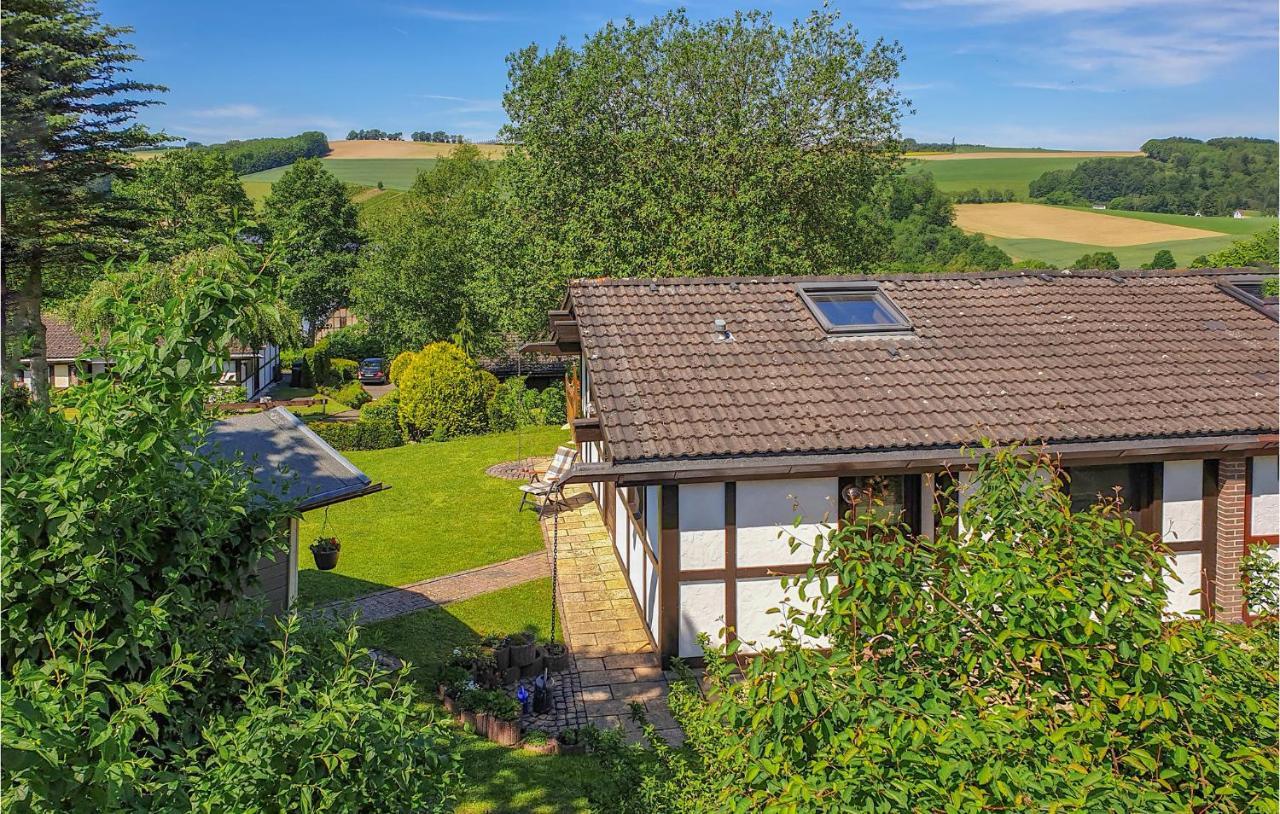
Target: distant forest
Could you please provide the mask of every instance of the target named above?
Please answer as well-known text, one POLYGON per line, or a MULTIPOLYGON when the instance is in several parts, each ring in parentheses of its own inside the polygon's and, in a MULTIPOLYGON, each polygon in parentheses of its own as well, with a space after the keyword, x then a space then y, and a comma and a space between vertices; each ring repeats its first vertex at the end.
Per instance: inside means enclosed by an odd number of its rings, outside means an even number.
POLYGON ((243 175, 290 164, 304 157, 320 157, 326 155, 330 148, 325 134, 317 131, 308 131, 295 136, 278 138, 264 138, 225 142, 220 144, 205 145, 198 142, 188 142, 186 146, 191 149, 219 151, 226 155, 237 174, 243 175))
MULTIPOLYGON (((399 141, 403 140, 403 131, 389 132, 374 128, 373 129, 351 130, 347 136, 347 140, 382 140, 399 141)), ((436 131, 414 131, 410 137, 413 142, 431 142, 460 144, 464 142, 462 134, 451 134, 438 130, 436 131)))
POLYGON ((1205 141, 1188 138, 1151 139, 1141 147, 1146 157, 1089 159, 1072 169, 1047 172, 1029 184, 1030 196, 1047 203, 1067 205, 1105 204, 1114 209, 1184 214, 1227 215, 1237 209, 1256 210, 1273 215, 1280 204, 1280 187, 1276 178, 1280 165, 1280 146, 1276 141, 1250 138, 1218 138, 1205 141))

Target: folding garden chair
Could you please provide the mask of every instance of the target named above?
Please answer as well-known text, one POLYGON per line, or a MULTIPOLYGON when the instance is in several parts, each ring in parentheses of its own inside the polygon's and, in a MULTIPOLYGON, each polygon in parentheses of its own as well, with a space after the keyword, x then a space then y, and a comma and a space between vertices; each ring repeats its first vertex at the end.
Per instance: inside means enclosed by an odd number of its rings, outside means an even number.
POLYGON ((539 517, 541 518, 549 505, 564 505, 563 489, 565 480, 569 475, 578 453, 575 447, 561 446, 557 450, 547 470, 540 478, 536 472, 531 474, 529 483, 519 486, 523 494, 519 509, 523 510, 530 495, 539 501, 539 517))

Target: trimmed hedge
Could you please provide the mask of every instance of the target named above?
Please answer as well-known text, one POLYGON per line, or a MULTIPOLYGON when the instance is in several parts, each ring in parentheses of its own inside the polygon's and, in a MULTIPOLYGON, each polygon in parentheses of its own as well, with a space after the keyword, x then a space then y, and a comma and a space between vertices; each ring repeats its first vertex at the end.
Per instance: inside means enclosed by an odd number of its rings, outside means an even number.
POLYGON ((382 419, 362 419, 354 422, 332 421, 313 422, 308 426, 338 451, 359 451, 385 449, 400 446, 405 442, 398 426, 394 421, 382 419))
POLYGON ((381 398, 370 402, 360 408, 361 418, 372 420, 387 420, 398 421, 399 402, 398 391, 394 391, 381 398))
POLYGON ((359 368, 359 363, 353 359, 334 357, 329 359, 329 364, 330 374, 336 382, 344 383, 356 380, 359 368))
POLYGON ((373 399, 358 381, 352 381, 340 387, 321 387, 320 392, 332 399, 350 407, 358 409, 373 399))

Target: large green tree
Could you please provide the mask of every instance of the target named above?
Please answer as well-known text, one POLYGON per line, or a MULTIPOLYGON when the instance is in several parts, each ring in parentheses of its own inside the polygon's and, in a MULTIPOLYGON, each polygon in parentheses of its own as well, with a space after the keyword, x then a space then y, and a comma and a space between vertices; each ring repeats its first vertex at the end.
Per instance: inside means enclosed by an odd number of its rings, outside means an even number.
POLYGON ((509 86, 504 102, 510 123, 503 135, 517 146, 503 163, 491 232, 486 235, 485 312, 498 315, 504 328, 536 333, 571 277, 823 273, 859 270, 882 257, 887 239, 880 212, 882 185, 899 169, 899 119, 907 104, 894 88, 902 51, 896 43, 866 42, 834 13, 817 12, 788 26, 776 25, 769 14, 753 12, 702 22, 675 11, 648 22, 608 23, 576 49, 562 42, 546 52, 533 45, 509 56, 509 86))
POLYGON ((96 273, 96 267, 83 261, 85 252, 114 252, 141 221, 129 201, 109 195, 110 179, 128 177, 133 165, 125 150, 157 144, 163 139, 133 122, 138 109, 155 101, 138 96, 164 88, 128 79, 129 65, 138 59, 131 45, 121 39, 132 30, 103 24, 92 4, 81 0, 12 0, 0 9, 0 114, 3 237, 2 246, 4 289, 18 300, 4 322, 4 372, 8 381, 22 356, 31 356, 34 392, 40 401, 47 401, 48 374, 41 301, 96 273))
POLYGON ((253 217, 253 208, 235 171, 225 155, 215 151, 179 149, 142 162, 131 181, 117 185, 116 193, 119 197, 131 200, 136 207, 147 215, 147 224, 137 232, 137 239, 155 259, 168 259, 190 251, 205 249, 218 244, 230 233, 253 217))
POLYGON ((286 299, 303 318, 311 336, 335 309, 348 303, 353 272, 364 236, 357 223, 357 212, 341 182, 326 170, 318 158, 305 158, 294 163, 273 186, 264 204, 263 222, 278 239, 284 240, 286 248, 280 257, 285 267, 286 299))
POLYGON ((369 222, 370 248, 362 254, 353 294, 360 318, 388 355, 449 338, 465 321, 478 336, 483 337, 494 313, 465 307, 476 284, 477 270, 484 260, 479 238, 489 228, 496 163, 484 159, 475 145, 461 145, 431 170, 420 174, 402 204, 369 222))

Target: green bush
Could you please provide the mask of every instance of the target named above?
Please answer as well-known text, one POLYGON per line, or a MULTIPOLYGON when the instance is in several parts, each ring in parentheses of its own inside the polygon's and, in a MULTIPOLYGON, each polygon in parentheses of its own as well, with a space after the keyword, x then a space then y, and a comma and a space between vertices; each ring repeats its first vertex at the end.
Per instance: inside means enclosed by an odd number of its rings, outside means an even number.
POLYGON ((413 351, 406 351, 397 355, 392 362, 389 368, 388 375, 388 380, 394 384, 398 384, 400 375, 412 360, 415 354, 413 351))
POLYGON ((555 382, 538 394, 538 405, 541 412, 541 424, 556 426, 564 424, 567 418, 565 388, 562 382, 555 382))
MULTIPOLYGON (((1073 511, 1062 473, 1049 456, 1015 449, 989 450, 975 462, 975 478, 959 512, 946 512, 933 539, 869 506, 828 537, 815 539, 808 574, 788 579, 795 600, 778 615, 780 646, 766 649, 740 669, 735 657, 741 642, 720 646, 703 637, 706 683, 676 682, 669 704, 688 738, 681 753, 654 745, 660 768, 646 785, 645 812, 729 810, 988 811, 1275 811, 1278 646, 1275 628, 1164 618, 1168 562, 1150 535, 1139 532, 1118 500, 1104 500, 1084 511, 1073 511), (803 649, 802 640, 827 641, 829 650, 803 649)), ((956 505, 954 488, 941 505, 956 505)))
POLYGON ((333 383, 342 384, 357 380, 360 363, 352 359, 334 356, 330 358, 329 363, 330 375, 333 383))
POLYGON ((416 353, 402 373, 398 386, 400 394, 400 422, 407 436, 414 439, 446 440, 455 437, 483 432, 487 427, 487 405, 497 387, 497 380, 493 375, 478 368, 466 354, 450 342, 437 342, 416 353))
POLYGON ((324 395, 346 406, 357 409, 369 402, 372 398, 358 381, 351 381, 340 387, 322 387, 318 390, 324 395))
POLYGON ((334 331, 326 335, 334 355, 350 359, 359 360, 374 357, 384 357, 384 352, 377 340, 370 336, 364 323, 358 323, 334 331))
POLYGON ((399 402, 398 391, 393 391, 385 396, 370 402, 360 408, 361 418, 373 420, 386 420, 398 422, 399 402))
POLYGON ((216 405, 242 403, 247 401, 247 393, 246 388, 242 385, 236 385, 232 386, 222 386, 215 388, 209 403, 216 405))
POLYGON ((357 451, 393 448, 403 445, 403 438, 399 425, 393 420, 363 418, 355 422, 339 421, 318 421, 309 425, 313 431, 336 449, 343 451, 357 451))
POLYGON ((329 361, 332 357, 328 339, 323 337, 311 347, 306 349, 302 353, 302 361, 306 367, 305 386, 314 386, 333 384, 329 361))

